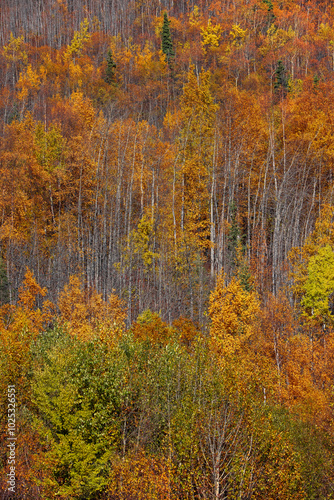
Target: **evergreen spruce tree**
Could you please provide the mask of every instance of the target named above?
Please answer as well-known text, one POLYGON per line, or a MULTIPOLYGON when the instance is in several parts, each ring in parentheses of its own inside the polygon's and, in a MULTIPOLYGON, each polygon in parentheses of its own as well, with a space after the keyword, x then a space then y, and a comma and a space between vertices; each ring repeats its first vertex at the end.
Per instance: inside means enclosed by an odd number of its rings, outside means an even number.
POLYGON ((227 241, 227 246, 229 257, 229 263, 232 269, 235 267, 236 259, 236 254, 237 256, 236 250, 241 237, 241 233, 240 228, 237 221, 237 208, 233 200, 230 204, 231 221, 231 225, 228 232, 227 241))
POLYGON ((0 305, 4 304, 9 302, 9 286, 5 264, 3 260, 0 255, 0 305))
POLYGON ((286 71, 284 66, 281 59, 280 61, 279 59, 275 73, 275 80, 274 87, 275 91, 281 90, 286 91, 288 86, 286 71))
POLYGON ((166 11, 164 14, 164 18, 162 30, 161 34, 162 40, 162 50, 166 57, 169 66, 172 71, 173 60, 175 55, 175 53, 173 47, 169 24, 170 26, 170 20, 169 22, 168 18, 166 11))
POLYGON ((107 57, 107 65, 105 79, 106 83, 110 84, 110 85, 115 83, 115 71, 116 65, 113 59, 111 50, 108 50, 107 57))
POLYGON ((239 281, 242 288, 247 292, 251 292, 253 289, 253 278, 251 274, 248 262, 245 254, 246 248, 243 243, 243 239, 242 231, 238 223, 237 216, 237 208, 233 200, 230 204, 231 222, 227 238, 228 260, 230 271, 239 281))
POLYGON ((254 288, 254 282, 246 255, 246 248, 242 244, 241 239, 239 239, 236 250, 235 264, 236 268, 236 273, 235 271, 236 276, 239 280, 242 288, 247 292, 252 292, 254 288))
POLYGON ((10 124, 14 121, 16 121, 20 119, 20 115, 18 106, 17 102, 14 102, 12 109, 9 114, 7 120, 8 124, 10 124))
POLYGON ((275 21, 276 17, 273 12, 273 5, 272 0, 263 0, 263 4, 264 3, 267 5, 268 9, 267 28, 269 28, 272 24, 275 21))

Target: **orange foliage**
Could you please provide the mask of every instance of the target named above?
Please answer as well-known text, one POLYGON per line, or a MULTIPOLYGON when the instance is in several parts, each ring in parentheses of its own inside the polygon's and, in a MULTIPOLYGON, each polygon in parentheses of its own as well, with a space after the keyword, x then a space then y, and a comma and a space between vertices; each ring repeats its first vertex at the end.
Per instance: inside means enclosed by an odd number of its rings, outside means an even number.
POLYGON ((133 451, 132 456, 121 459, 115 458, 112 462, 112 470, 108 489, 112 496, 116 500, 126 500, 130 498, 134 500, 164 500, 173 498, 170 486, 170 473, 167 461, 163 458, 147 454, 144 450, 133 451))
POLYGON ((152 312, 149 310, 143 312, 137 319, 137 321, 132 324, 131 329, 133 333, 135 339, 143 341, 147 341, 151 342, 155 344, 159 344, 163 345, 169 342, 173 335, 173 331, 161 318, 157 313, 152 312))
POLYGON ((184 345, 189 348, 197 337, 199 337, 201 334, 200 330, 196 326, 190 319, 181 316, 177 320, 173 320, 172 327, 176 329, 179 336, 179 341, 184 345))
MULTIPOLYGON (((333 362, 333 336, 330 332, 327 339, 316 338, 315 332, 302 331, 292 308, 284 294, 277 297, 271 295, 261 314, 261 333, 256 348, 266 357, 271 359, 276 371, 275 393, 281 402, 304 418, 327 425, 330 420, 330 406, 332 397, 329 388, 328 370, 333 362)), ((255 348, 256 340, 253 347, 255 348)))
POLYGON ((59 321, 66 326, 70 334, 75 336, 84 341, 89 340, 97 336, 108 343, 111 342, 116 332, 124 328, 124 324, 127 314, 126 309, 122 301, 114 294, 110 295, 108 301, 103 300, 102 295, 93 290, 84 291, 82 283, 78 276, 71 276, 69 282, 59 296, 58 305, 60 312, 60 316, 59 321))
POLYGON ((53 316, 53 305, 49 300, 44 300, 41 308, 36 305, 39 296, 44 297, 47 292, 46 288, 41 288, 35 280, 33 272, 27 268, 24 280, 19 290, 19 298, 17 306, 3 305, 0 311, 0 318, 3 328, 15 335, 19 335, 22 331, 26 331, 30 339, 40 333, 51 320, 53 316))
POLYGON ((7 384, 15 384, 16 390, 20 395, 21 403, 30 401, 29 373, 32 358, 31 351, 31 347, 33 342, 36 338, 48 325, 53 317, 53 304, 49 301, 45 300, 40 308, 36 304, 38 297, 44 297, 46 294, 46 289, 39 286, 36 281, 32 272, 27 269, 23 283, 20 289, 18 305, 5 305, 0 308, 0 342, 1 348, 0 365, 0 369, 2 373, 1 386, 1 399, 5 398, 5 392, 7 384))

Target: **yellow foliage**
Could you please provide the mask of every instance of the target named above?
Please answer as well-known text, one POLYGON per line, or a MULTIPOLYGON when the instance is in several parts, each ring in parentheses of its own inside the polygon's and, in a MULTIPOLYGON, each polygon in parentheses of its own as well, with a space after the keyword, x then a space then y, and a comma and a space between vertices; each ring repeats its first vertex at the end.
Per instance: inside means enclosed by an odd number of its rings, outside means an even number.
POLYGON ((301 304, 304 310, 304 315, 307 319, 319 321, 324 325, 329 322, 333 324, 334 317, 329 307, 329 299, 334 289, 334 253, 330 244, 320 248, 316 255, 310 257, 307 269, 308 276, 304 285, 304 295, 301 301, 301 304))
POLYGON ((210 72, 201 71, 198 79, 194 73, 194 67, 190 66, 188 77, 188 81, 184 88, 181 100, 181 114, 182 124, 181 139, 183 148, 181 157, 182 161, 183 197, 185 229, 193 240, 197 242, 198 247, 204 248, 210 246, 209 236, 210 232, 210 225, 208 205, 209 201, 209 194, 208 190, 210 170, 212 165, 213 151, 213 140, 217 106, 214 102, 210 89, 210 72))
POLYGON ((140 76, 145 78, 145 80, 149 79, 151 75, 153 67, 153 61, 154 53, 152 49, 152 45, 147 40, 143 50, 137 50, 135 54, 135 63, 138 69, 140 76))
POLYGON ((151 267, 153 260, 159 258, 159 254, 151 251, 154 235, 154 221, 152 218, 145 214, 141 219, 138 224, 137 230, 132 231, 132 235, 134 246, 134 252, 140 255, 146 268, 151 267))
POLYGON ((25 276, 25 280, 19 290, 19 305, 23 307, 24 309, 28 310, 28 309, 32 310, 34 308, 37 295, 45 296, 47 291, 46 292, 46 288, 41 288, 37 283, 34 278, 33 272, 27 269, 25 276))
POLYGON ((69 66, 69 74, 70 80, 72 84, 75 83, 80 89, 82 85, 83 70, 81 66, 73 61, 70 61, 69 66))
POLYGON ((211 19, 209 19, 208 24, 206 28, 201 28, 202 45, 204 53, 206 53, 207 49, 213 49, 218 47, 221 36, 222 29, 220 24, 215 25, 215 26, 211 24, 211 19))
POLYGON ((67 60, 74 55, 80 55, 86 42, 90 40, 91 35, 88 32, 89 25, 89 21, 85 18, 83 22, 80 23, 80 31, 76 31, 70 45, 67 48, 64 55, 64 59, 67 60))
POLYGON ((318 35, 321 40, 329 41, 330 44, 334 39, 334 28, 332 27, 328 24, 321 23, 318 29, 318 35))
POLYGON ((159 37, 161 36, 161 33, 163 25, 163 15, 159 16, 161 17, 156 17, 153 19, 153 23, 156 36, 159 37))
POLYGON ((319 217, 316 222, 314 231, 311 234, 306 240, 302 248, 295 247, 290 252, 288 257, 291 265, 291 271, 290 276, 293 280, 292 289, 296 296, 300 297, 304 294, 306 282, 308 278, 308 266, 310 259, 316 255, 321 248, 328 245, 334 249, 334 225, 333 221, 334 215, 334 207, 326 204, 324 204, 319 217))
POLYGON ((5 325, 5 319, 9 314, 10 321, 7 320, 7 330, 14 333, 15 335, 25 330, 29 332, 30 335, 34 336, 43 330, 44 326, 50 321, 53 315, 53 304, 49 301, 43 301, 42 309, 36 306, 37 296, 44 297, 47 292, 46 288, 42 288, 36 281, 32 272, 27 268, 24 280, 19 290, 19 300, 17 306, 11 306, 5 305, 0 310, 0 318, 5 325))
POLYGON ((231 354, 241 346, 242 342, 248 338, 254 331, 258 314, 260 309, 260 304, 256 293, 244 290, 239 279, 233 277, 229 284, 225 286, 225 276, 223 272, 218 278, 216 288, 210 295, 209 315, 211 319, 210 333, 213 345, 224 354, 231 354))
POLYGON ((33 93, 38 91, 40 87, 46 80, 46 69, 42 65, 38 71, 33 70, 30 64, 29 64, 24 72, 21 72, 19 78, 17 85, 20 90, 18 93, 18 100, 24 100, 28 97, 29 93, 33 93))
POLYGON ((72 92, 71 98, 71 102, 73 109, 82 119, 86 126, 92 128, 95 118, 95 111, 91 101, 87 98, 83 96, 85 95, 80 91, 72 92))
POLYGON ((15 38, 11 32, 10 34, 10 39, 8 45, 3 47, 4 51, 4 55, 7 61, 13 62, 17 62, 21 61, 25 64, 27 63, 28 59, 27 53, 24 49, 24 39, 23 35, 19 37, 15 38))
POLYGON ((192 26, 198 26, 200 23, 201 19, 201 15, 199 11, 199 7, 196 5, 195 4, 193 10, 189 15, 189 24, 192 26))
POLYGON ((267 33, 267 37, 263 46, 260 51, 263 55, 267 54, 271 50, 277 50, 285 46, 289 41, 293 40, 296 36, 296 32, 290 26, 288 30, 278 29, 276 27, 273 23, 268 29, 267 33))
POLYGON ((75 333, 80 337, 82 333, 81 331, 86 322, 87 316, 87 311, 85 298, 80 279, 76 276, 71 276, 68 285, 65 285, 64 290, 59 294, 58 305, 61 316, 61 322, 65 322, 68 324, 70 333, 75 333))
POLYGON ((230 33, 230 35, 232 39, 232 45, 234 45, 240 47, 243 45, 247 34, 247 30, 243 30, 240 26, 239 24, 233 24, 230 33))
MULTIPOLYGON (((27 268, 24 281, 19 290, 19 300, 17 306, 6 304, 0 308, 0 342, 3 359, 6 359, 6 368, 4 378, 7 383, 11 381, 16 383, 26 385, 25 374, 30 362, 30 352, 31 342, 35 339, 38 334, 42 332, 53 317, 53 304, 49 301, 44 301, 42 308, 36 307, 36 301, 38 296, 45 297, 47 290, 38 285, 32 272, 27 268)), ((27 391, 24 396, 27 397, 27 391)))
POLYGON ((180 115, 180 110, 176 110, 172 111, 171 110, 167 110, 163 121, 164 127, 170 130, 171 131, 178 130, 176 129, 180 127, 181 116, 180 115))
POLYGON ((288 83, 288 90, 290 95, 295 97, 296 96, 302 93, 303 89, 303 81, 300 79, 295 79, 289 78, 288 83))
POLYGON ((116 327, 123 327, 125 321, 127 317, 127 310, 124 303, 117 295, 112 293, 109 297, 106 306, 106 314, 108 318, 110 323, 111 323, 116 327))
MULTIPOLYGON (((265 451, 263 450, 255 458, 255 464, 254 469, 257 476, 252 498, 259 500, 271 500, 282 499, 305 500, 308 498, 305 491, 303 490, 302 469, 300 462, 300 457, 293 445, 287 438, 287 435, 277 430, 272 425, 270 440, 270 445, 265 451)), ((261 422, 259 430, 261 438, 265 440, 267 431, 265 422, 261 429, 261 422)), ((272 418, 270 413, 267 418, 270 422, 272 418)))

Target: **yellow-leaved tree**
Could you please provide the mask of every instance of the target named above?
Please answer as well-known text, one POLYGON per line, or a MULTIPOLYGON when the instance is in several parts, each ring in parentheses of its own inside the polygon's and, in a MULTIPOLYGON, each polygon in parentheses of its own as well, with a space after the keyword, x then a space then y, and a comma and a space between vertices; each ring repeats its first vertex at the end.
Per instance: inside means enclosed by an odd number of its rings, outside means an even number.
POLYGON ((324 324, 334 324, 334 318, 329 302, 334 292, 334 253, 332 248, 329 244, 319 249, 316 255, 312 256, 309 261, 307 268, 308 275, 303 287, 304 295, 301 301, 304 315, 309 319, 319 320, 324 324))
POLYGON ((333 324, 334 317, 330 310, 332 298, 334 291, 334 224, 333 220, 334 216, 334 207, 328 205, 324 205, 316 222, 314 230, 306 240, 303 246, 299 248, 293 248, 289 255, 289 260, 292 268, 290 276, 293 280, 292 290, 301 307, 303 317, 309 322, 323 326, 333 324))
POLYGON ((218 48, 220 39, 221 38, 222 28, 220 24, 212 25, 210 17, 208 22, 207 27, 202 27, 201 30, 202 46, 205 54, 208 50, 212 50, 218 48))
POLYGON ((197 78, 193 66, 191 66, 188 75, 188 81, 184 87, 181 102, 181 116, 182 128, 180 141, 181 145, 180 157, 182 162, 181 177, 181 194, 182 198, 181 209, 181 226, 187 238, 192 239, 194 244, 199 248, 208 248, 210 244, 210 212, 209 208, 210 198, 210 173, 212 169, 214 150, 214 135, 217 106, 210 91, 210 72, 202 71, 197 78))
POLYGON ((85 18, 83 22, 80 23, 80 30, 75 32, 72 40, 70 45, 68 45, 64 55, 65 61, 71 57, 80 56, 85 44, 88 42, 91 36, 88 31, 89 29, 89 21, 85 18))
POLYGON ((246 289, 243 285, 239 277, 233 276, 230 282, 227 285, 225 275, 223 272, 218 278, 216 286, 210 295, 209 304, 209 315, 211 319, 210 335, 213 348, 224 355, 232 354, 242 346, 243 342, 249 338, 254 333, 260 308, 259 300, 255 291, 246 289))

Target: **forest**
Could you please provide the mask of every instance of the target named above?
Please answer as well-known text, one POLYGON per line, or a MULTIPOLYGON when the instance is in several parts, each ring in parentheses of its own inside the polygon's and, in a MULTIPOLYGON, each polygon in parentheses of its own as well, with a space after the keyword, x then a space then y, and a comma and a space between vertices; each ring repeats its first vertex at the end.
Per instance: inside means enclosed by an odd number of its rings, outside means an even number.
POLYGON ((334 500, 334 6, 328 0, 4 0, 0 4, 0 491, 2 500, 334 500))

